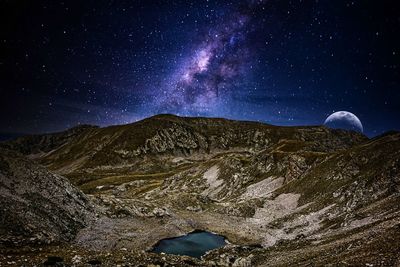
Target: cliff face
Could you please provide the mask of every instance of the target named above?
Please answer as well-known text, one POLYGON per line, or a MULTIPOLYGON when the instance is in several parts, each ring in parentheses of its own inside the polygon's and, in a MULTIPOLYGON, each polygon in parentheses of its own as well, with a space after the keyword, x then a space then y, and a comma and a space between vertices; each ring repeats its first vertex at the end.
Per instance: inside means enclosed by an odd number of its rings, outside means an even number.
POLYGON ((0 152, 0 239, 1 243, 17 245, 23 243, 50 243, 56 241, 64 241, 72 239, 79 229, 83 228, 88 222, 92 214, 93 209, 87 197, 78 189, 71 185, 69 181, 63 177, 51 173, 42 167, 18 154, 18 153, 3 149, 0 152))

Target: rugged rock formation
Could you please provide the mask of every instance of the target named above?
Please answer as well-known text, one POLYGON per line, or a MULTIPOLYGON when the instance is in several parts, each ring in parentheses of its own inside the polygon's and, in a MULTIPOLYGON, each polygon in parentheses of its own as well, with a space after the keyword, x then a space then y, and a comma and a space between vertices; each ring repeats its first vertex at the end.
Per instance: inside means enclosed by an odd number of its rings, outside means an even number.
POLYGON ((87 197, 79 190, 72 186, 68 180, 63 177, 51 173, 42 167, 18 154, 8 150, 0 149, 0 242, 4 244, 13 245, 19 245, 22 243, 50 243, 56 241, 65 241, 70 240, 74 237, 78 230, 86 225, 93 214, 93 209, 87 197))

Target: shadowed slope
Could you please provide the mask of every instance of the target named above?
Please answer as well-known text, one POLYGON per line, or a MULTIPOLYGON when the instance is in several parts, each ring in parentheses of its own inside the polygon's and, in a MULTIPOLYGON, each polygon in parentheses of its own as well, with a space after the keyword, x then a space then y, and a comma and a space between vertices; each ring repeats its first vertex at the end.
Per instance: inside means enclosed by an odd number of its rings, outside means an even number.
POLYGON ((79 190, 72 186, 66 178, 51 173, 42 167, 18 154, 8 150, 0 149, 0 242, 9 244, 30 243, 49 243, 55 241, 62 241, 69 240, 74 237, 78 230, 86 225, 93 212, 93 208, 85 195, 79 190))

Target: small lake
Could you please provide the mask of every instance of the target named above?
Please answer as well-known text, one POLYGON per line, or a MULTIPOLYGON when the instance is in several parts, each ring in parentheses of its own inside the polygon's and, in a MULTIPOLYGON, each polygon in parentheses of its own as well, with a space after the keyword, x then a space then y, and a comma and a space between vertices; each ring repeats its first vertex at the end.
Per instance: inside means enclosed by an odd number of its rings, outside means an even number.
POLYGON ((204 255, 207 251, 215 249, 226 245, 225 238, 222 236, 205 231, 199 231, 197 230, 186 235, 174 238, 163 239, 156 244, 153 249, 152 252, 160 253, 163 252, 167 254, 181 255, 185 255, 197 258, 199 258, 204 255))

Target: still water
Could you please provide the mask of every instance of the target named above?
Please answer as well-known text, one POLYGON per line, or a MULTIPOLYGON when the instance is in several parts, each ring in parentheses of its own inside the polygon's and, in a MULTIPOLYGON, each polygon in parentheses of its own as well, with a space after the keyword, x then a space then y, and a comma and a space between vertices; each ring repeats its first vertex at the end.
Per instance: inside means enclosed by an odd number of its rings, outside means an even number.
POLYGON ((184 255, 199 258, 207 252, 207 251, 221 247, 226 245, 225 238, 222 236, 205 231, 195 231, 186 235, 174 238, 164 239, 158 242, 152 251, 158 253, 163 252, 167 254, 184 255))

